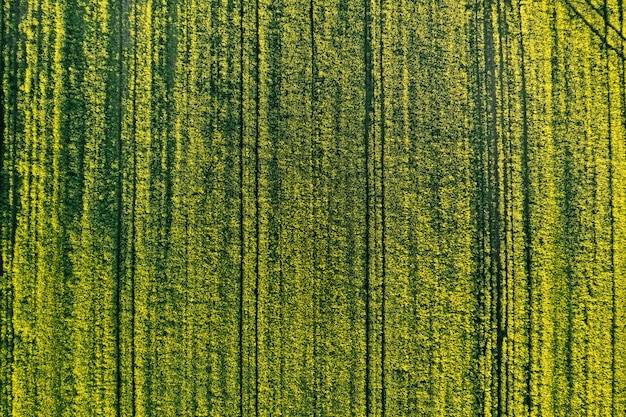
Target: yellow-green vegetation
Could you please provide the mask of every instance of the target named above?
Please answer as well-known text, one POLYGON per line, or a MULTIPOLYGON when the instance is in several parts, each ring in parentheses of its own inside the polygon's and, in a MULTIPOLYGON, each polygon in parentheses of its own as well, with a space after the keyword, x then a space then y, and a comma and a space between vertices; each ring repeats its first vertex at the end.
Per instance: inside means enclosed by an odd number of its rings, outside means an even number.
POLYGON ((0 417, 356 416, 614 417, 626 414, 626 16, 622 0, 0 0, 0 417))

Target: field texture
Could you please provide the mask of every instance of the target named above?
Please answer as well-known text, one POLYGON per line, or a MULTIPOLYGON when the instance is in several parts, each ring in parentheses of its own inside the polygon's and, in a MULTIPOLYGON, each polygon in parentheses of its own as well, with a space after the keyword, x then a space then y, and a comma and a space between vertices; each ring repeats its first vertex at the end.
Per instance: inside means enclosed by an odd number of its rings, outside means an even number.
POLYGON ((0 0, 0 331, 0 416, 27 417, 330 416, 347 417, 438 416, 613 417, 626 415, 626 158, 625 5, 619 0, 0 0))

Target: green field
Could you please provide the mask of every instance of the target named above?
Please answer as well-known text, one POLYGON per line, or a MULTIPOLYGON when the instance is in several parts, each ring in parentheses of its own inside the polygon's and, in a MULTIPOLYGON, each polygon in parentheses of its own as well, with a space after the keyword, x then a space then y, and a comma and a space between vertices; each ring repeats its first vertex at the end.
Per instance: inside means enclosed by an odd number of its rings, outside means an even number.
POLYGON ((613 417, 626 415, 626 14, 623 0, 0 0, 0 417, 376 416, 613 417))

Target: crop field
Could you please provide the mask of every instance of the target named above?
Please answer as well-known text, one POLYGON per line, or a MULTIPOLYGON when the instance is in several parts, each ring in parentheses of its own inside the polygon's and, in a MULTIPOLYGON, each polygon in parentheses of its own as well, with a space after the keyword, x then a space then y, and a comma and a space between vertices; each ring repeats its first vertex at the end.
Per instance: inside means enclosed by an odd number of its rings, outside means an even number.
POLYGON ((623 0, 0 0, 0 417, 169 417, 214 416, 401 417, 405 416, 494 417, 614 417, 626 415, 626 13, 623 0))

